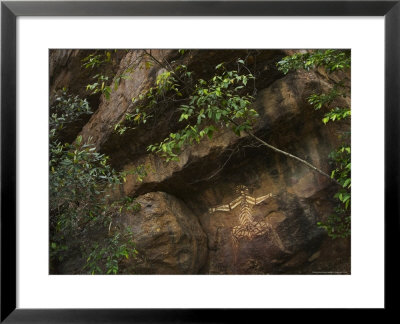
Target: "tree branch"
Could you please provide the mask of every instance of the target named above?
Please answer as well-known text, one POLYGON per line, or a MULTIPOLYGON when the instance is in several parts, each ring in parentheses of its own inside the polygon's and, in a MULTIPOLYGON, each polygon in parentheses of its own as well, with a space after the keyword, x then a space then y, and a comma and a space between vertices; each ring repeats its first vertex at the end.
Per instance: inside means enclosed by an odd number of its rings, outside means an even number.
MULTIPOLYGON (((316 167, 310 163, 294 155, 277 148, 270 144, 266 142, 249 131, 245 131, 245 133, 259 142, 263 145, 273 150, 290 158, 294 159, 303 164, 314 171, 319 173, 324 176, 328 178, 333 182, 338 185, 342 187, 342 186, 336 179, 332 178, 328 174, 316 167)), ((240 125, 230 118, 226 118, 232 123, 237 126, 239 126, 240 125)))
POLYGON ((246 132, 247 134, 265 146, 271 149, 288 157, 296 160, 300 162, 308 167, 314 171, 319 173, 324 176, 328 178, 335 183, 340 186, 342 186, 336 179, 332 178, 328 174, 316 167, 310 163, 294 155, 279 149, 266 142, 252 133, 247 131, 246 132))
MULTIPOLYGON (((342 187, 342 186, 337 180, 333 178, 328 174, 316 167, 310 163, 294 155, 277 148, 270 144, 266 142, 249 131, 244 132, 263 145, 273 150, 274 151, 284 155, 297 161, 303 164, 314 171, 326 177, 336 184, 342 187)), ((167 70, 169 70, 165 65, 155 58, 152 54, 145 50, 144 49, 144 53, 154 60, 158 65, 167 70)), ((210 179, 216 175, 216 174, 222 170, 225 165, 229 160, 231 156, 227 160, 222 167, 210 176, 208 178, 199 180, 196 182, 205 180, 210 179)), ((224 117, 230 122, 237 126, 241 126, 232 119, 228 117, 224 117)), ((174 71, 170 71, 184 84, 184 83, 174 71)), ((243 66, 251 73, 251 72, 244 64, 243 66)))
POLYGON ((193 182, 188 183, 191 184, 193 184, 204 181, 207 181, 211 179, 216 176, 219 172, 221 172, 230 159, 234 153, 238 151, 237 147, 236 149, 232 150, 231 154, 229 156, 225 162, 224 162, 222 166, 221 166, 215 171, 210 175, 208 177, 197 180, 193 182))
POLYGON ((147 55, 153 60, 162 68, 166 69, 165 70, 169 71, 175 75, 180 82, 184 83, 184 82, 175 72, 172 68, 169 68, 162 63, 158 60, 150 53, 146 50, 144 50, 145 54, 147 55))

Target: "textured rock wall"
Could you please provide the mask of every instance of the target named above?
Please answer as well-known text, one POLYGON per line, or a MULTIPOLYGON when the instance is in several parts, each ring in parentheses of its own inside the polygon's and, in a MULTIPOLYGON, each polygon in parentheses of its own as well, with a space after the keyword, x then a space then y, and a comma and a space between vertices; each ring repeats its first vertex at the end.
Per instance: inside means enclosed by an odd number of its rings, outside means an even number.
POLYGON ((134 273, 159 274, 189 274, 198 273, 206 261, 207 253, 207 237, 200 224, 198 219, 184 203, 175 197, 163 192, 152 192, 141 196, 136 200, 142 207, 140 211, 130 215, 126 215, 122 221, 130 227, 135 234, 136 246, 140 253, 137 259, 124 265, 126 272, 134 273))
MULTIPOLYGON (((140 182, 132 175, 118 193, 136 197, 143 207, 139 213, 126 216, 121 221, 132 227, 140 255, 138 259, 124 266, 127 273, 171 273, 182 274, 207 273, 212 274, 319 273, 328 271, 350 273, 350 240, 330 240, 316 224, 332 212, 333 204, 332 197, 336 189, 329 180, 293 160, 260 146, 248 136, 238 137, 228 130, 218 132, 212 140, 204 139, 200 144, 186 148, 180 157, 180 161, 167 163, 156 156, 147 154, 145 147, 166 137, 176 125, 171 122, 174 112, 169 112, 152 123, 120 136, 112 132, 114 126, 132 105, 131 99, 151 85, 161 68, 155 65, 149 69, 138 69, 130 80, 122 81, 117 91, 113 91, 109 101, 101 97, 92 100, 96 114, 79 126, 84 137, 91 137, 99 150, 110 155, 112 164, 117 168, 127 170, 144 163, 152 172, 140 182), (240 205, 233 210, 209 212, 209 208, 229 204, 239 196, 234 190, 238 184, 248 187, 250 197, 258 198, 271 193, 271 196, 252 208, 253 229, 243 229, 239 220, 241 211, 240 205), (253 235, 242 235, 237 246, 233 244, 232 235, 239 230, 253 235)), ((335 76, 327 75, 322 71, 293 73, 284 76, 276 70, 275 65, 279 58, 294 51, 265 50, 257 58, 257 93, 255 107, 261 116, 255 128, 256 135, 280 148, 305 159, 323 170, 329 170, 328 155, 339 143, 337 133, 340 127, 346 129, 351 125, 321 124, 322 113, 314 111, 306 99, 311 93, 329 89, 335 76)), ((50 73, 52 89, 70 84, 87 84, 87 75, 78 72, 77 63, 85 53, 78 51, 52 52, 50 73)), ((215 65, 236 56, 240 51, 194 51, 183 59, 190 69, 205 77, 211 73, 215 65)), ((114 63, 114 70, 120 71, 137 58, 137 51, 128 51, 114 63)), ((152 52, 159 60, 173 58, 175 51, 161 50, 152 52)), ((82 93, 79 86, 74 92, 82 93)))

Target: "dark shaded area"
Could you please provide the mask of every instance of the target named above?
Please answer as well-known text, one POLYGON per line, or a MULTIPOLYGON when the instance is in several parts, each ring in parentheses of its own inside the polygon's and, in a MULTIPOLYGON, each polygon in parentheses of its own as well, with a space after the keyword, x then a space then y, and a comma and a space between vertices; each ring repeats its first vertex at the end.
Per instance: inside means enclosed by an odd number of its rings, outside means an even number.
MULTIPOLYGON (((201 79, 207 80, 215 74, 215 66, 223 62, 227 70, 238 69, 237 59, 243 59, 249 71, 241 68, 242 73, 247 73, 251 72, 256 78, 257 82, 255 84, 250 80, 247 90, 250 94, 256 96, 257 90, 266 88, 275 81, 284 76, 276 67, 276 62, 280 60, 285 54, 279 50, 187 50, 183 56, 172 54, 167 60, 176 61, 176 64, 187 64, 188 70, 193 72, 194 79, 201 79)), ((158 143, 165 139, 171 132, 175 132, 184 127, 183 123, 179 122, 180 112, 175 109, 179 106, 172 104, 168 104, 150 112, 153 116, 147 123, 136 128, 127 130, 123 135, 118 134, 114 132, 109 135, 101 147, 101 152, 110 156, 110 162, 116 169, 120 169, 128 163, 133 161, 147 153, 147 147, 151 144, 158 143)))
MULTIPOLYGON (((93 113, 98 109, 101 97, 101 92, 93 95, 86 88, 87 85, 96 82, 95 75, 100 73, 108 77, 112 80, 119 67, 119 63, 126 53, 126 50, 108 50, 111 54, 111 58, 110 62, 106 62, 94 68, 85 68, 83 59, 92 54, 99 54, 103 55, 107 50, 85 49, 62 49, 49 49, 50 74, 49 77, 50 104, 51 106, 53 96, 61 89, 65 87, 68 94, 76 95, 85 100, 86 98, 93 113)), ((74 141, 77 136, 81 131, 83 126, 88 122, 92 115, 83 115, 80 119, 70 124, 59 132, 59 137, 60 141, 70 143, 74 141)))

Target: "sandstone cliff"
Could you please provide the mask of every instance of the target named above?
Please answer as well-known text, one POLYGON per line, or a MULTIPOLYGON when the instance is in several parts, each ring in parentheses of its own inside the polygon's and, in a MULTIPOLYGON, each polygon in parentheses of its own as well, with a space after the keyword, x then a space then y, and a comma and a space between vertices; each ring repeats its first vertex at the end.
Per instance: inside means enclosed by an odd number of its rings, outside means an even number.
MULTIPOLYGON (((329 272, 350 273, 350 239, 331 239, 316 224, 332 212, 334 205, 332 198, 337 188, 327 179, 295 161, 259 145, 247 135, 237 136, 228 129, 217 133, 212 140, 205 138, 198 144, 185 148, 178 162, 166 162, 161 158, 146 151, 147 145, 161 141, 176 127, 174 111, 163 112, 149 123, 120 135, 114 132, 114 126, 133 105, 131 99, 151 86, 162 67, 155 65, 135 71, 131 78, 122 80, 117 90, 112 91, 108 100, 100 94, 88 97, 95 113, 89 118, 73 125, 63 135, 71 142, 79 133, 86 139, 91 138, 98 150, 110 156, 111 163, 117 170, 128 170, 144 163, 150 171, 140 182, 132 174, 116 195, 134 196, 142 206, 141 211, 122 216, 120 221, 132 228, 139 253, 138 258, 123 264, 124 273, 163 274, 305 274, 329 272), (253 207, 252 212, 255 222, 263 225, 259 232, 240 240, 236 248, 232 242, 232 233, 239 224, 240 208, 210 212, 210 208, 230 204, 239 196, 235 189, 238 185, 247 186, 249 196, 256 198, 273 194, 253 207)), ((311 93, 329 89, 335 76, 319 71, 294 72, 285 76, 276 69, 276 61, 293 52, 288 50, 262 50, 254 57, 256 72, 256 99, 254 105, 260 116, 254 130, 257 136, 282 149, 303 158, 323 170, 330 171, 328 156, 339 144, 337 130, 349 129, 350 125, 332 123, 325 125, 321 122, 322 113, 312 109, 306 99, 311 93)), ((82 97, 87 97, 85 86, 90 82, 90 72, 81 68, 81 60, 89 52, 82 50, 52 50, 50 54, 50 91, 65 87, 82 97)), ((204 78, 211 74, 216 64, 244 54, 242 50, 193 50, 181 59, 193 71, 204 78)), ((114 73, 121 71, 137 58, 139 50, 128 50, 117 55, 108 69, 114 73)), ((156 59, 177 60, 176 50, 152 50, 156 59)))

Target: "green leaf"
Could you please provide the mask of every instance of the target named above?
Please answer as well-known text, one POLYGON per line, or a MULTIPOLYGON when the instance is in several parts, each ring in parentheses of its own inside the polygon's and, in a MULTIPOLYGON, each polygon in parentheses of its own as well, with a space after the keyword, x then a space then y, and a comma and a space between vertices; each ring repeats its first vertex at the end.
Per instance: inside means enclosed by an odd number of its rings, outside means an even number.
POLYGON ((350 199, 352 197, 349 195, 345 195, 345 196, 342 201, 344 203, 350 199))
POLYGON ((117 78, 114 83, 114 89, 116 92, 117 88, 118 90, 119 84, 120 79, 118 78, 117 78))
POLYGON ((347 178, 343 185, 343 187, 347 187, 351 182, 351 181, 350 177, 348 180, 347 178))

